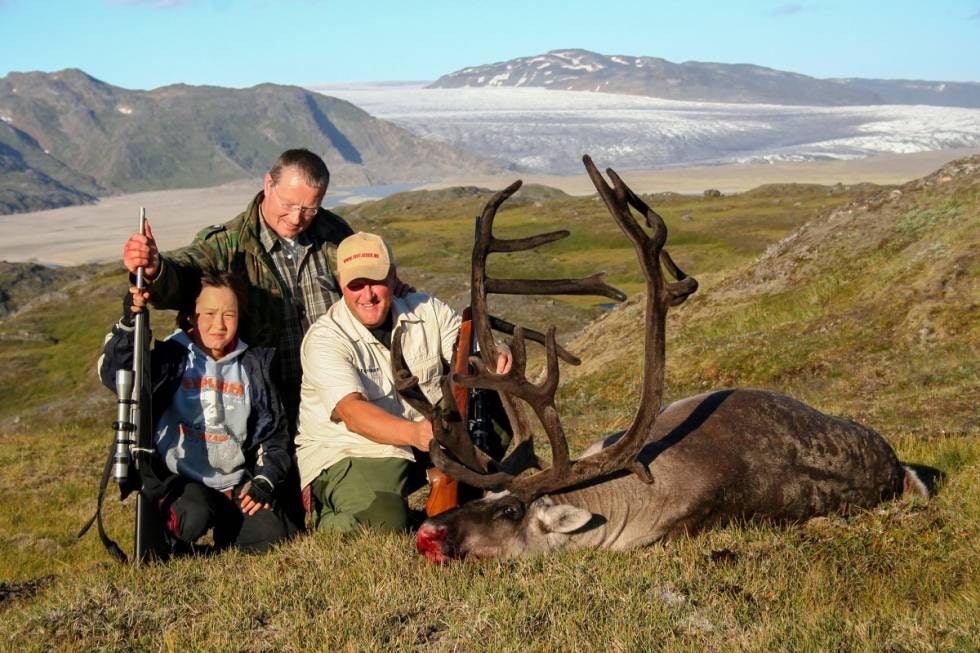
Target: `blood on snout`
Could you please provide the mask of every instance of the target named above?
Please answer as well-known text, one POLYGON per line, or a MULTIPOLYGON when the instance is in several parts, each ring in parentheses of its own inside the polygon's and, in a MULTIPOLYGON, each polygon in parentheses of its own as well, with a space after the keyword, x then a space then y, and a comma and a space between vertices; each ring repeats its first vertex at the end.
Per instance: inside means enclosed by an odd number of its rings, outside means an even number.
POLYGON ((443 564, 448 562, 452 559, 444 553, 442 543, 446 538, 448 532, 446 528, 442 526, 434 526, 427 524, 423 524, 419 529, 417 533, 416 547, 418 552, 431 562, 439 564, 443 564))

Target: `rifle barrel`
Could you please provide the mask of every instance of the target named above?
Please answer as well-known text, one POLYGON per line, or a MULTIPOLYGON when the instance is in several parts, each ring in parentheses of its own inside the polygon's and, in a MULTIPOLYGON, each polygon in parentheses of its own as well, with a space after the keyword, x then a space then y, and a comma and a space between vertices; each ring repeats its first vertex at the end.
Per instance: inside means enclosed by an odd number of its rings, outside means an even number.
MULTIPOLYGON (((134 355, 133 362, 133 399, 137 407, 141 395, 143 380, 142 376, 143 366, 143 355, 146 344, 147 323, 146 325, 147 314, 145 309, 136 314, 135 323, 134 355)), ((137 270, 136 283, 138 289, 141 293, 145 288, 144 267, 140 266, 137 270)), ((145 235, 145 227, 146 223, 145 208, 141 206, 140 211, 138 228, 140 235, 145 235)), ((139 409, 137 408, 135 417, 133 421, 138 424, 139 409)), ((137 446, 143 446, 143 442, 139 442, 137 446)))

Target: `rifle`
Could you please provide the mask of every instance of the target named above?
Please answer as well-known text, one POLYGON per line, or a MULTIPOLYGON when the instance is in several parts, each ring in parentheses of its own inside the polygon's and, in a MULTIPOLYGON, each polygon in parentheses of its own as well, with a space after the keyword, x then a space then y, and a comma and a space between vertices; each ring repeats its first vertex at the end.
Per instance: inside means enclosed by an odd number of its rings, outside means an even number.
MULTIPOLYGON (((490 390, 478 389, 470 389, 454 384, 452 390, 455 404, 465 423, 467 432, 476 447, 484 451, 489 450, 492 425, 488 403, 490 390)), ((435 467, 427 469, 427 478, 430 484, 430 493, 425 508, 427 516, 431 517, 459 506, 459 486, 457 481, 435 467)), ((473 326, 471 307, 466 307, 463 312, 451 372, 461 375, 468 375, 473 373, 468 358, 479 354, 479 346, 473 326)), ((479 234, 480 215, 476 217, 476 233, 479 234)))
MULTIPOLYGON (((132 449, 134 465, 141 477, 141 488, 137 497, 135 517, 134 558, 137 564, 151 559, 168 557, 169 549, 165 542, 163 526, 158 506, 147 496, 145 478, 149 474, 154 452, 153 435, 152 386, 150 368, 149 311, 144 309, 135 315, 135 327, 131 423, 136 426, 136 446, 132 449)), ((136 287, 141 294, 145 288, 145 276, 143 266, 137 269, 136 287)), ((139 221, 139 234, 145 235, 145 209, 141 207, 139 221)))
MULTIPOLYGON (((430 488, 430 493, 425 506, 426 516, 432 517, 458 506, 458 482, 435 467, 430 467, 426 473, 430 488)), ((472 328, 471 308, 467 307, 463 313, 456 346, 451 373, 469 374, 468 356, 472 353, 475 342, 475 335, 472 328)), ((469 389, 453 384, 453 397, 460 415, 466 418, 469 405, 469 389)))
MULTIPOLYGON (((119 369, 116 374, 117 414, 113 425, 114 437, 102 475, 95 513, 82 528, 76 537, 82 537, 96 520, 100 537, 105 547, 114 558, 125 563, 128 559, 121 549, 105 532, 101 514, 101 509, 110 475, 120 488, 120 500, 124 499, 135 489, 139 489, 136 502, 134 560, 138 564, 153 558, 165 558, 170 551, 165 542, 163 526, 157 507, 145 494, 145 477, 149 472, 154 449, 152 439, 152 385, 150 381, 149 328, 149 315, 147 309, 135 314, 133 370, 119 369), (133 467, 137 471, 136 478, 132 478, 130 472, 133 467)), ((137 269, 136 286, 141 293, 145 289, 144 268, 137 269)), ((145 234, 145 209, 141 207, 139 219, 139 234, 145 234)))

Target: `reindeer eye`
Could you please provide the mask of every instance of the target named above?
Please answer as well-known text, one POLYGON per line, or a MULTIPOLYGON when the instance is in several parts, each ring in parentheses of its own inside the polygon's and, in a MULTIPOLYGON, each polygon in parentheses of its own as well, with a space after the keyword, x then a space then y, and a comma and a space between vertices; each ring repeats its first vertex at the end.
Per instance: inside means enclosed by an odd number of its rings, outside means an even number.
POLYGON ((522 506, 511 504, 500 507, 495 514, 498 519, 506 519, 512 521, 519 521, 523 516, 522 506))

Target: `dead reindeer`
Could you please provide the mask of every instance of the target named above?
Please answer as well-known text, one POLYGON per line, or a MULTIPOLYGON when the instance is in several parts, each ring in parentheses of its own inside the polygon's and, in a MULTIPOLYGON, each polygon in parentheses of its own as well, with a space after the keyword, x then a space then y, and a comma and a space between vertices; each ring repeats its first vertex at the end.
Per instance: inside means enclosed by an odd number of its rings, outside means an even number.
MULTIPOLYGON (((630 428, 591 445, 581 458, 572 461, 554 399, 559 377, 558 358, 577 364, 576 358, 557 345, 553 328, 544 336, 488 315, 486 299, 489 293, 534 294, 599 294, 622 300, 622 293, 604 283, 602 274, 576 280, 495 279, 485 276, 488 254, 526 250, 568 236, 566 231, 513 240, 495 239, 491 228, 497 208, 521 186, 519 181, 494 196, 484 209, 472 259, 472 314, 481 352, 494 352, 491 328, 512 334, 513 369, 497 376, 487 356, 470 358, 475 374, 444 378, 444 397, 451 397, 451 384, 498 390, 516 432, 509 455, 496 461, 472 444, 456 411, 445 401, 438 406, 415 405, 433 420, 438 445, 431 448, 433 462, 453 478, 490 492, 481 499, 427 520, 417 532, 417 549, 434 563, 463 558, 505 557, 566 546, 626 549, 696 532, 712 526, 758 519, 783 523, 873 506, 909 490, 927 497, 927 490, 913 471, 900 464, 891 446, 874 431, 849 420, 826 415, 790 397, 764 390, 724 389, 682 399, 661 410, 664 384, 665 324, 668 307, 679 305, 697 289, 697 281, 682 272, 663 248, 668 234, 662 218, 638 197, 609 169, 610 187, 587 155, 584 166, 614 219, 633 244, 646 280, 645 355, 640 404, 630 428), (547 375, 539 385, 527 380, 525 337, 546 344, 547 375), (552 454, 550 467, 535 455, 531 431, 517 398, 530 406, 548 438, 552 454), (630 207, 641 213, 649 232, 635 219, 630 207), (664 268, 676 281, 665 281, 664 268)), ((410 388, 417 381, 396 363, 400 358, 397 333, 391 355, 401 391, 410 388)))

